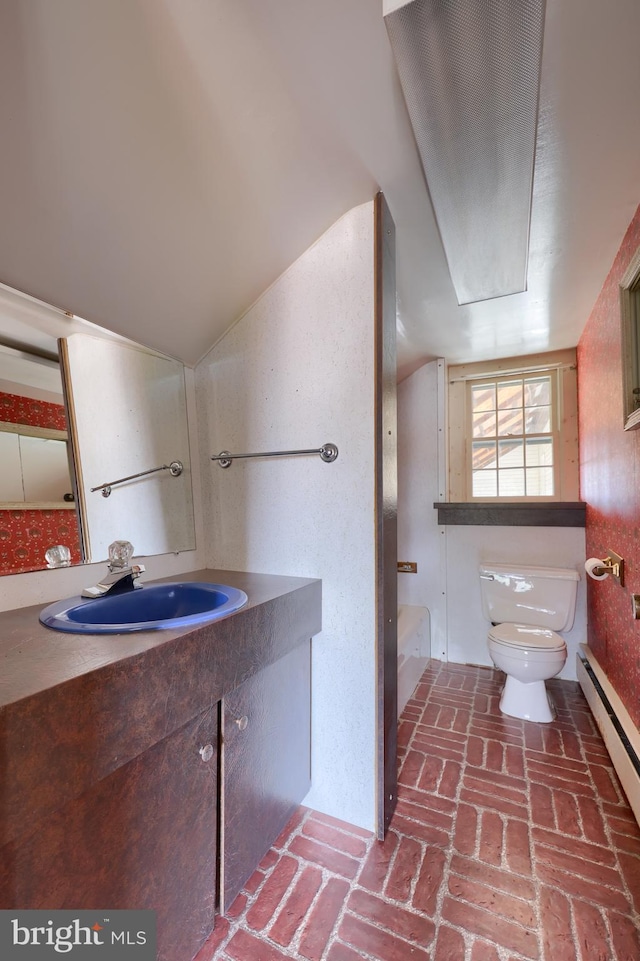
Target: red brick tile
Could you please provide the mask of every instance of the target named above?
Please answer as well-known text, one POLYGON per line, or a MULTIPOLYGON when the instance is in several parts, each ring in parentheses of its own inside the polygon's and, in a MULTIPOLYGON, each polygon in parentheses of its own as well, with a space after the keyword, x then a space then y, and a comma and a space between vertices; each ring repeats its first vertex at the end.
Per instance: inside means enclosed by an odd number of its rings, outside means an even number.
POLYGON ((449 879, 448 890, 456 898, 464 901, 530 929, 534 928, 536 924, 536 917, 534 908, 530 902, 512 896, 502 891, 497 891, 485 884, 452 874, 449 879))
POLYGON ((502 730, 486 721, 481 721, 476 717, 470 722, 470 733, 479 737, 499 740, 502 744, 520 747, 522 744, 522 735, 516 732, 507 730, 502 730))
POLYGON ((468 728, 471 715, 469 709, 460 708, 456 710, 456 717, 453 726, 453 730, 459 733, 466 733, 468 728))
POLYGON ((505 749, 505 771, 512 776, 521 778, 525 778, 524 758, 524 754, 521 748, 508 745, 505 749))
POLYGON ((534 853, 538 864, 542 863, 566 872, 570 872, 577 876, 593 882, 622 890, 622 881, 616 868, 604 867, 601 862, 586 860, 580 855, 576 856, 570 854, 565 851, 552 848, 542 844, 534 843, 534 853))
POLYGON ((229 923, 224 917, 216 916, 214 929, 209 936, 196 955, 193 961, 210 961, 215 958, 219 947, 227 937, 230 929, 229 923))
POLYGON ((477 736, 473 736, 468 739, 466 754, 467 762, 475 767, 482 767, 484 762, 484 750, 485 744, 484 740, 477 736))
POLYGON ((562 731, 562 740, 565 757, 575 759, 582 759, 582 750, 580 740, 574 732, 568 731, 562 731))
POLYGON ((484 862, 495 865, 500 865, 502 862, 503 840, 503 823, 501 818, 495 812, 485 811, 481 816, 480 844, 479 851, 479 858, 484 862))
POLYGON ((576 801, 582 822, 583 832, 586 839, 592 842, 607 845, 608 841, 603 821, 598 804, 594 799, 577 796, 576 801))
POLYGON ((463 787, 460 793, 460 800, 485 808, 488 808, 509 816, 528 820, 528 804, 524 803, 519 804, 512 801, 505 800, 497 796, 488 795, 480 791, 473 791, 463 787))
POLYGON ((392 819, 391 825, 397 833, 441 847, 447 847, 450 839, 450 832, 433 826, 429 824, 419 822, 403 816, 400 812, 396 811, 392 819))
POLYGON ((410 941, 427 947, 433 939, 435 932, 435 926, 433 922, 420 914, 390 904, 386 901, 362 891, 356 889, 351 893, 346 906, 347 910, 374 924, 410 941))
POLYGON ((245 911, 248 901, 247 896, 243 893, 239 893, 234 900, 229 908, 227 909, 225 917, 230 920, 234 920, 240 917, 245 911))
POLYGON ((611 940, 613 944, 617 961, 636 961, 640 956, 640 931, 638 927, 629 917, 611 912, 606 912, 611 932, 611 940))
POLYGON ((428 847, 423 859, 413 895, 412 903, 414 907, 428 915, 433 916, 436 911, 438 894, 444 877, 445 863, 445 854, 440 848, 428 847))
POLYGON ((427 792, 435 792, 445 763, 441 758, 429 757, 422 755, 425 762, 420 777, 416 779, 415 784, 420 790, 427 792))
POLYGON ((397 834, 390 830, 383 842, 374 842, 370 850, 359 878, 359 884, 370 891, 382 892, 387 876, 389 865, 394 852, 399 842, 397 834))
POLYGON ((617 849, 628 853, 640 857, 640 839, 627 836, 629 835, 614 833, 612 831, 612 840, 613 844, 617 849))
POLYGON ((371 840, 373 836, 372 832, 347 822, 326 814, 313 811, 310 814, 311 819, 333 827, 346 833, 354 835, 367 841, 371 840))
POLYGON ((335 941, 331 944, 327 957, 327 961, 362 961, 363 956, 359 953, 357 953, 351 948, 339 941, 335 941))
POLYGON ((541 939, 544 961, 576 961, 573 939, 570 902, 562 893, 543 885, 540 894, 541 939))
POLYGON ((594 844, 571 837, 565 837, 558 833, 535 827, 531 830, 534 842, 539 843, 547 847, 556 848, 569 854, 587 861, 605 865, 610 867, 615 865, 616 861, 615 853, 608 847, 594 844))
POLYGON ((524 777, 518 777, 492 770, 481 769, 468 765, 465 771, 465 779, 467 779, 482 783, 482 789, 488 789, 493 791, 493 793, 501 793, 508 798, 511 794, 517 795, 519 801, 521 795, 524 795, 527 789, 527 783, 524 777))
POLYGON ((623 876, 631 893, 636 912, 640 913, 640 858, 630 855, 625 852, 619 852, 619 860, 623 876))
POLYGON ((529 960, 536 961, 539 957, 538 945, 536 935, 532 932, 513 922, 497 917, 492 913, 465 903, 446 897, 442 909, 442 917, 454 925, 479 936, 496 944, 519 953, 529 960))
POLYGON ((300 941, 299 954, 309 961, 319 961, 331 937, 335 925, 349 891, 349 884, 342 879, 331 878, 320 893, 315 903, 304 930, 300 941))
POLYGON ((288 850, 296 856, 309 862, 317 864, 331 872, 346 878, 353 879, 361 866, 358 860, 308 838, 297 836, 292 839, 288 850))
POLYGON ((551 791, 548 787, 537 784, 530 784, 530 791, 532 821, 536 824, 550 828, 555 828, 555 821, 552 795, 551 791))
POLYGON ((607 821, 613 830, 634 837, 640 837, 640 829, 631 810, 628 806, 625 808, 603 802, 602 807, 607 819, 607 821))
POLYGON ((438 934, 434 956, 434 961, 461 961, 465 954, 465 944, 462 935, 457 931, 445 925, 441 925, 438 934))
POLYGON ((505 849, 506 863, 511 870, 519 874, 530 876, 532 872, 531 853, 529 833, 529 826, 524 822, 509 819, 506 824, 505 839, 505 849))
POLYGON ((480 771, 480 777, 476 776, 474 769, 466 769, 463 784, 466 789, 490 796, 494 796, 521 805, 528 805, 528 797, 524 789, 517 790, 505 784, 502 779, 507 777, 496 772, 480 771))
POLYGON ((367 848, 364 839, 355 837, 318 820, 309 818, 302 828, 302 834, 329 846, 343 853, 360 859, 365 855, 367 848))
POLYGON ((579 818, 579 812, 577 802, 577 798, 565 791, 554 790, 553 795, 553 800, 556 822, 559 828, 566 833, 578 837, 582 835, 582 831, 579 818))
POLYGON ((429 955, 426 950, 379 929, 349 914, 345 914, 339 929, 339 938, 359 950, 380 961, 406 961, 410 959, 414 961, 429 961, 429 955))
POLYGON ((280 849, 284 847, 290 838, 303 822, 309 813, 309 809, 303 806, 299 806, 293 814, 272 846, 273 848, 280 849))
POLYGON ((450 761, 445 761, 444 768, 438 790, 440 794, 448 798, 454 798, 457 792, 462 770, 462 766, 458 762, 450 761))
POLYGON ((287 957, 275 948, 241 929, 238 929, 225 948, 226 955, 234 961, 287 961, 287 957))
POLYGON ((265 879, 266 875, 260 870, 256 870, 250 877, 245 884, 243 890, 250 895, 254 894, 258 889, 265 879))
POLYGON ((564 775, 566 779, 571 779, 573 775, 568 772, 576 772, 582 775, 582 780, 590 780, 589 765, 580 759, 572 759, 560 756, 553 756, 541 752, 530 750, 526 750, 525 755, 527 762, 533 764, 541 766, 545 769, 560 776, 564 775))
POLYGON ((406 720, 406 709, 401 722, 400 722, 397 733, 397 743, 399 748, 407 747, 413 733, 413 724, 406 720))
POLYGON ((472 948, 471 957, 471 961, 500 961, 499 955, 495 946, 483 941, 475 941, 472 948))
POLYGON ((575 924, 580 961, 609 961, 611 954, 606 923, 603 918, 600 909, 581 900, 575 899, 573 905, 575 924))
POLYGON ((446 814, 432 808, 432 803, 434 799, 428 795, 424 795, 424 800, 418 800, 417 803, 413 800, 409 800, 404 796, 404 792, 399 791, 396 809, 399 815, 448 831, 450 830, 453 824, 452 814, 446 814))
POLYGON ((452 858, 450 868, 452 873, 474 880, 482 881, 492 887, 526 900, 532 900, 535 896, 535 888, 532 881, 516 876, 512 872, 491 866, 472 858, 467 858, 454 854, 452 858))
POLYGON ((282 899, 298 869, 298 861, 284 854, 278 861, 273 871, 262 887, 256 899, 249 909, 246 916, 247 923, 253 930, 262 930, 270 921, 277 907, 282 899))
MULTIPOLYGON (((425 755, 415 750, 409 750, 404 759, 399 777, 400 783, 412 786, 416 786, 425 763, 426 757, 425 755)), ((437 782, 437 775, 434 779, 434 786, 437 782)))
POLYGON ((614 773, 610 768, 599 765, 590 765, 590 772, 600 797, 612 803, 624 803, 622 791, 619 789, 617 779, 614 773))
POLYGON ((526 723, 524 727, 524 737, 525 745, 528 750, 543 752, 544 750, 544 746, 541 726, 536 724, 526 723))
POLYGON ((471 855, 475 854, 476 849, 478 826, 478 815, 477 810, 473 806, 465 804, 460 804, 455 822, 454 847, 460 854, 467 855, 471 855))
POLYGON ((572 896, 585 899, 624 914, 628 913, 629 907, 625 894, 619 890, 607 887, 603 884, 594 883, 581 877, 576 876, 573 872, 565 871, 545 863, 538 863, 536 870, 537 877, 542 881, 572 896))
POLYGON ((307 866, 297 879, 293 888, 286 901, 280 910, 275 921, 271 927, 269 933, 270 939, 283 946, 288 946, 306 915, 322 883, 322 874, 319 868, 307 866))
POLYGON ((493 740, 487 741, 486 756, 486 760, 485 764, 487 769, 496 772, 501 771, 503 767, 504 751, 504 747, 500 742, 493 740))
POLYGON ((422 845, 414 839, 406 837, 401 837, 389 874, 387 883, 384 890, 385 896, 395 901, 407 901, 410 895, 412 884, 417 874, 422 858, 422 845))

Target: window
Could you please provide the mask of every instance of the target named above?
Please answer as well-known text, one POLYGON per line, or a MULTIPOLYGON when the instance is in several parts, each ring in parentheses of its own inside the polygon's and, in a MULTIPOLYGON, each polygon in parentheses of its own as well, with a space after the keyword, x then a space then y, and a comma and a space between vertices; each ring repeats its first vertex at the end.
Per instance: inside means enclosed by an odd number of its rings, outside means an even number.
POLYGON ((578 500, 578 468, 575 351, 564 351, 556 354, 449 368, 450 501, 538 500, 578 500))

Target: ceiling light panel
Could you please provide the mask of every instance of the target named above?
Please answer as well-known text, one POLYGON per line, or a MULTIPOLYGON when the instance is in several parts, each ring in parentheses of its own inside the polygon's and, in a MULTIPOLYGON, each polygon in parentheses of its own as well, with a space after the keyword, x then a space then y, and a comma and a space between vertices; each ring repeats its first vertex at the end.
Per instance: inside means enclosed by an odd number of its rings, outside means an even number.
POLYGON ((384 17, 458 301, 463 304, 525 291, 544 18, 544 0, 414 0, 384 17))

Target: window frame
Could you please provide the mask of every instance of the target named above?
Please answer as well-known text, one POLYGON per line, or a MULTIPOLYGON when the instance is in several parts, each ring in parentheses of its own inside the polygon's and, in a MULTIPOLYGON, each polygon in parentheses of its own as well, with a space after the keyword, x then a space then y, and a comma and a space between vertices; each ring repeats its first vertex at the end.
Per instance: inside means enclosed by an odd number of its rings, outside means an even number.
POLYGON ((500 504, 528 504, 579 501, 578 425, 577 420, 577 369, 575 348, 546 354, 461 365, 450 366, 447 371, 448 387, 448 435, 449 439, 448 500, 453 503, 500 504), (552 392, 552 434, 554 446, 554 495, 474 496, 472 490, 472 446, 473 440, 471 402, 471 386, 500 382, 538 374, 551 376, 552 392))

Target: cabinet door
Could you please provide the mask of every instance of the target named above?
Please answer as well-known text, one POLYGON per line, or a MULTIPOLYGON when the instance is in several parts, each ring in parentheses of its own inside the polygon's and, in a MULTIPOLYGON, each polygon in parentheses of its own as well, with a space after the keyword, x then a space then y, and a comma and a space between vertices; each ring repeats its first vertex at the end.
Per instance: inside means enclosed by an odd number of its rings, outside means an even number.
POLYGON ((224 913, 310 788, 310 641, 308 641, 249 679, 223 699, 223 725, 221 815, 221 872, 220 905, 224 913))
POLYGON ((216 861, 218 704, 105 778, 34 827, 34 833, 0 850, 0 908, 148 909, 157 911, 158 961, 190 961, 213 928, 216 891, 216 861))

